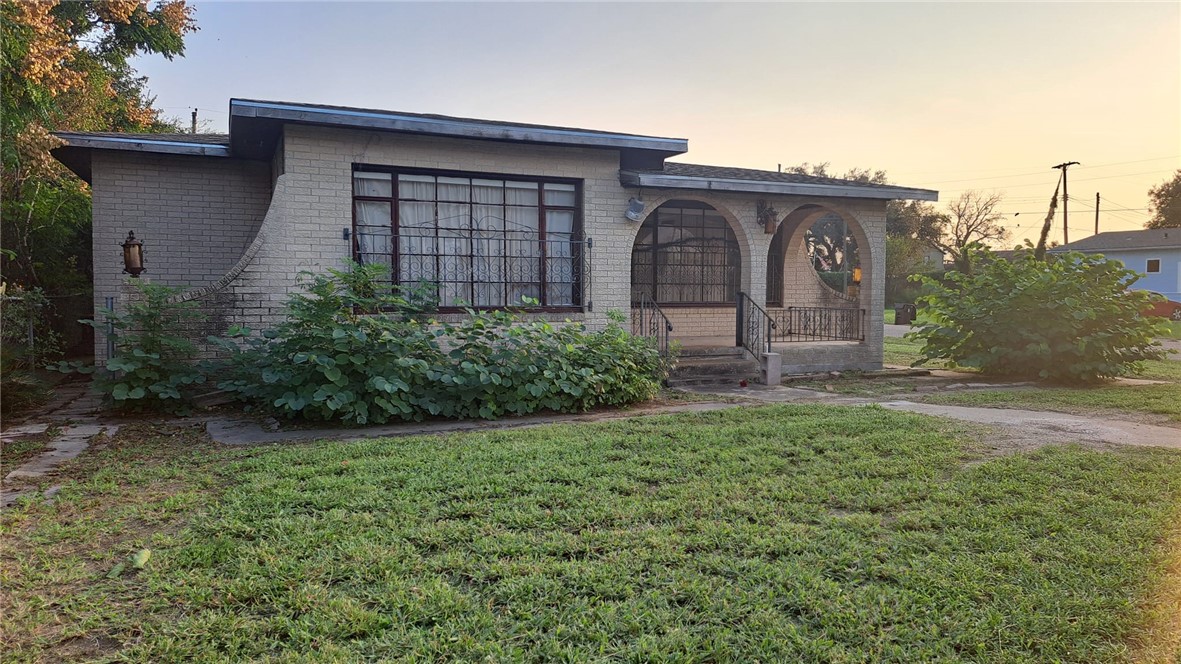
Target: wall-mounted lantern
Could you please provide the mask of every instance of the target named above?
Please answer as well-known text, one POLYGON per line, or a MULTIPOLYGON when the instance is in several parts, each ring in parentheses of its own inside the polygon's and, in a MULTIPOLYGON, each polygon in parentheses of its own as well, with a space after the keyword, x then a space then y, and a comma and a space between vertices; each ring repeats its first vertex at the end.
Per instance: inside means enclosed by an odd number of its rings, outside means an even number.
POLYGON ((638 196, 630 199, 628 203, 628 207, 625 213, 625 217, 632 222, 641 222, 644 218, 645 202, 638 196))
POLYGON ((853 284, 860 285, 862 278, 862 267, 855 267, 853 270, 853 284))
POLYGON ((129 231, 128 236, 122 245, 123 250, 124 268, 123 272, 129 274, 134 278, 138 278, 139 274, 145 271, 143 257, 143 243, 134 237, 134 231, 129 231))
POLYGON ((757 218, 759 223, 763 226, 765 234, 775 234, 778 223, 778 214, 774 207, 767 201, 761 200, 757 202, 757 218))

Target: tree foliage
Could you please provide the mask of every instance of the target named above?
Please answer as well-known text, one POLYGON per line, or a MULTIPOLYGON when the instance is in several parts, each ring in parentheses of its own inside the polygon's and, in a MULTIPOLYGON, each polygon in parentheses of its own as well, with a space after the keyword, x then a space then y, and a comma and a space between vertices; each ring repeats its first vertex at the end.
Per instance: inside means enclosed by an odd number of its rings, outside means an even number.
POLYGON ((1083 382, 1135 372, 1141 360, 1164 358, 1164 350, 1154 340, 1163 331, 1159 323, 1141 315, 1158 296, 1129 288, 1140 275, 1105 257, 1069 252, 1047 262, 1036 259, 1030 250, 1020 250, 1012 261, 998 259, 987 250, 969 250, 977 255, 975 273, 950 272, 944 281, 921 277, 928 293, 918 299, 925 307, 927 324, 906 336, 925 341, 920 363, 935 359, 948 360, 952 366, 975 367, 988 374, 1069 382, 1083 382))
POLYGON ((4 279, 57 292, 81 289, 89 284, 89 188, 54 160, 49 151, 62 143, 49 132, 61 130, 88 131, 161 131, 173 129, 152 106, 144 78, 137 77, 127 60, 135 55, 158 54, 170 59, 183 54, 183 36, 196 29, 187 0, 163 0, 152 5, 140 0, 109 0, 78 2, 16 0, 0 4, 0 152, 4 171, 0 183, 4 279))
POLYGON ((987 194, 977 191, 965 191, 956 199, 947 204, 947 213, 940 221, 940 235, 931 243, 950 256, 958 271, 968 273, 972 271, 972 249, 988 242, 1001 242, 1008 238, 1010 232, 1000 224, 1005 217, 998 209, 1004 197, 998 193, 987 194))
POLYGON ((1181 228, 1181 170, 1177 170, 1171 179, 1149 189, 1148 194, 1153 215, 1145 227, 1153 229, 1160 228, 1181 228))

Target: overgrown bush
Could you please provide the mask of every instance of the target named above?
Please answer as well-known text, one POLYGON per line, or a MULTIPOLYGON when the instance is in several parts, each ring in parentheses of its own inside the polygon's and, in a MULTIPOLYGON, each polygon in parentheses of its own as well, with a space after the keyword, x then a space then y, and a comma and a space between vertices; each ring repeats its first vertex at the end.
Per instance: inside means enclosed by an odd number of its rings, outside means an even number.
POLYGON ((55 360, 61 353, 60 337, 52 329, 50 319, 50 302, 40 288, 25 289, 21 286, 0 285, 0 412, 7 414, 26 409, 45 402, 50 394, 47 384, 37 375, 37 370, 49 361, 55 360))
POLYGON ((1113 260, 1074 252, 1063 254, 1049 261, 1036 260, 1030 252, 1019 251, 1012 261, 1000 260, 985 250, 977 261, 973 275, 950 271, 943 282, 926 276, 919 279, 929 291, 918 300, 926 306, 927 323, 906 336, 926 342, 919 363, 935 359, 946 359, 951 366, 975 367, 988 374, 1069 382, 1089 381, 1136 372, 1141 360, 1164 358, 1164 351, 1154 340, 1162 331, 1159 324, 1140 315, 1154 298, 1146 292, 1128 290, 1139 275, 1113 260))
POLYGON ((182 414, 190 409, 192 392, 195 386, 204 382, 206 377, 195 361, 197 347, 185 335, 189 325, 205 318, 193 301, 177 301, 178 289, 136 280, 137 295, 127 304, 125 312, 103 310, 104 321, 86 320, 80 321, 114 337, 115 352, 101 372, 77 362, 60 364, 57 370, 95 373, 94 385, 116 410, 156 410, 182 414))
POLYGON ((601 332, 588 332, 580 325, 555 326, 546 322, 525 320, 517 313, 468 311, 460 323, 437 322, 427 314, 430 298, 423 289, 407 292, 385 285, 389 277, 381 267, 352 265, 346 270, 314 275, 289 303, 287 321, 257 337, 245 329, 232 330, 231 339, 210 339, 230 352, 227 375, 218 385, 258 408, 284 416, 363 423, 422 419, 428 416, 488 419, 543 410, 583 411, 598 405, 621 405, 654 396, 666 371, 662 359, 652 342, 630 336, 616 322, 601 332))
POLYGON ((6 343, 0 350, 0 413, 6 415, 25 410, 46 402, 51 394, 45 382, 39 378, 33 369, 26 364, 24 350, 18 346, 11 346, 6 343))
POLYGON ((23 359, 21 364, 31 368, 33 364, 56 360, 61 353, 61 336, 52 328, 51 315, 52 305, 41 288, 26 288, 5 285, 0 291, 0 336, 6 348, 19 348, 23 359))

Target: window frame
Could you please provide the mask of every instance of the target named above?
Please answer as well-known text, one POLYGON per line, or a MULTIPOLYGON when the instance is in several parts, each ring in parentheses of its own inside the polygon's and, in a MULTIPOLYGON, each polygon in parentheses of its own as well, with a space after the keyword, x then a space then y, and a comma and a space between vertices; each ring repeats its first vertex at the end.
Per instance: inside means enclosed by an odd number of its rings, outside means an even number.
MULTIPOLYGON (((520 311, 544 313, 573 313, 586 311, 587 296, 586 253, 590 247, 584 232, 584 188, 582 179, 443 169, 415 168, 354 163, 350 172, 351 228, 350 246, 353 260, 361 261, 360 243, 357 231, 357 201, 366 201, 390 203, 391 250, 391 283, 400 284, 399 262, 400 243, 396 241, 400 226, 399 175, 409 175, 537 183, 537 204, 538 282, 520 282, 537 286, 539 304, 531 306, 520 304, 490 305, 444 305, 437 308, 438 313, 461 313, 467 309, 486 311, 520 311), (573 215, 571 233, 571 259, 576 267, 576 278, 571 284, 573 304, 547 305, 547 210, 572 211, 573 215), (391 178, 391 197, 356 195, 355 174, 359 172, 389 174, 391 178), (574 206, 546 205, 545 200, 545 184, 573 185, 575 197, 574 206)), ((506 265, 509 256, 498 256, 506 265)), ((438 196, 436 191, 434 203, 439 204, 438 196)))
POLYGON ((1161 264, 1162 262, 1160 258, 1146 258, 1145 274, 1159 274, 1161 271, 1161 264), (1154 270, 1150 269, 1154 261, 1156 264, 1156 269, 1154 270))

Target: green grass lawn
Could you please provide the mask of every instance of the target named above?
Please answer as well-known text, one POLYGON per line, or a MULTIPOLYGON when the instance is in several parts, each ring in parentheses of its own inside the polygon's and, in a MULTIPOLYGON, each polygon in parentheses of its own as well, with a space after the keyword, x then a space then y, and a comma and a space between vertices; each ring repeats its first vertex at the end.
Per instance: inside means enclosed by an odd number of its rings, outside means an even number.
MULTIPOLYGON (((910 340, 898 337, 884 337, 884 353, 883 360, 885 364, 908 366, 919 359, 923 342, 910 340)), ((940 368, 944 366, 943 361, 934 361, 923 366, 931 368, 940 368)))
POLYGON ((112 659, 131 661, 564 661, 711 662, 1124 661, 1150 643, 1178 644, 1163 626, 1174 609, 1164 570, 1180 541, 1181 454, 1164 450, 1095 451, 1072 446, 980 459, 963 430, 938 420, 868 408, 774 406, 620 421, 404 439, 240 449, 214 448, 193 431, 126 426, 109 448, 82 456, 54 504, 27 503, 2 515, 3 646, 7 662, 112 659), (110 567, 145 545, 155 553, 143 571, 106 579, 110 567))
MULTIPOLYGON (((1018 408, 1056 411, 1081 414, 1117 414, 1121 412, 1145 413, 1169 416, 1172 421, 1181 421, 1181 360, 1181 356, 1173 355, 1171 360, 1143 362, 1141 372, 1130 377, 1174 382, 1178 384, 1146 386, 1037 387, 1008 389, 960 391, 935 394, 922 398, 924 402, 952 405, 1018 408)), ((884 360, 885 364, 908 365, 918 359, 922 343, 898 338, 885 338, 884 360)), ((940 367, 937 362, 923 366, 940 367)))

